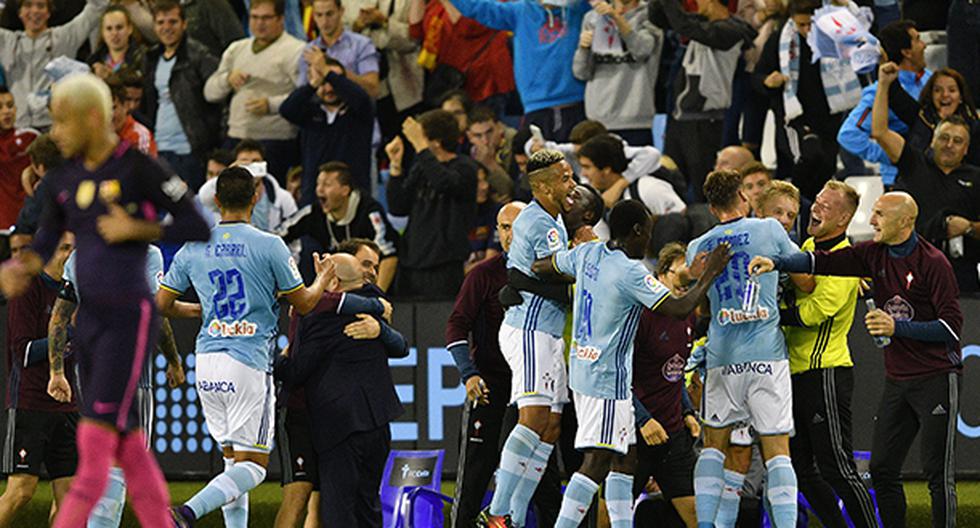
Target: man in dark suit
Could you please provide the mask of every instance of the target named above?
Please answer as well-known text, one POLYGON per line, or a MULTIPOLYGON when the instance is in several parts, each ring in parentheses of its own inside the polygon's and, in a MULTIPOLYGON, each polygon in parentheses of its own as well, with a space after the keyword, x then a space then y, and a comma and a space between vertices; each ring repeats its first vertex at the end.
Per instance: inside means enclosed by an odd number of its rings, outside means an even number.
MULTIPOLYGON (((313 312, 291 324, 290 349, 276 359, 274 374, 289 390, 304 386, 321 483, 320 500, 321 521, 325 526, 380 527, 382 522, 379 488, 391 441, 389 423, 402 414, 403 409, 396 394, 387 361, 389 357, 406 357, 409 349, 404 338, 383 320, 364 314, 354 316, 340 315, 338 308, 344 303, 327 294, 313 312)), ((339 254, 334 256, 339 284, 338 291, 369 297, 380 297, 381 293, 374 285, 365 285, 364 274, 356 258, 350 255, 339 254)))

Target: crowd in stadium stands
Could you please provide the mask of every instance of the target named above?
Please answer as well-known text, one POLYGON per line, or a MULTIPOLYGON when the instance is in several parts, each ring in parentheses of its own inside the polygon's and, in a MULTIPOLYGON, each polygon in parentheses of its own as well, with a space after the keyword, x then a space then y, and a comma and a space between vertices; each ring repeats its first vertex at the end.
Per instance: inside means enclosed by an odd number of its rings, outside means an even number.
MULTIPOLYGON (((600 189, 607 205, 639 196, 657 216, 679 215, 695 222, 697 229, 682 234, 690 240, 713 221, 703 206, 703 181, 714 167, 741 170, 754 160, 755 174, 791 182, 800 191, 802 215, 827 179, 879 175, 885 189, 910 189, 917 200, 928 200, 927 214, 920 216, 920 230, 955 263, 962 292, 980 290, 976 265, 980 255, 979 234, 966 225, 979 219, 972 187, 955 182, 939 191, 907 165, 904 174, 870 130, 877 74, 856 75, 847 60, 824 58, 814 62, 807 39, 816 2, 783 0, 658 0, 637 2, 335 1, 244 2, 237 0, 106 2, 105 0, 7 0, 0 31, 2 157, 0 160, 0 225, 10 233, 31 235, 31 213, 16 220, 42 169, 26 151, 49 128, 48 92, 56 71, 51 62, 63 56, 87 65, 113 88, 117 134, 162 161, 200 194, 203 205, 214 195, 207 183, 230 151, 252 144, 266 165, 255 176, 264 182, 255 225, 298 241, 293 247, 304 254, 366 236, 385 247, 385 286, 396 296, 453 298, 466 270, 500 251, 492 220, 500 206, 514 199, 530 199, 523 165, 528 155, 545 146, 562 146, 579 179, 600 189), (440 288, 424 292, 412 284, 439 276, 440 288), (772 112, 772 135, 762 145, 767 113, 772 112), (296 230, 302 218, 314 215, 313 227, 296 230), (585 158, 584 167, 578 150, 587 147, 598 159, 585 158), (624 155, 628 165, 615 171, 624 155)), ((960 182, 969 182, 979 161, 972 94, 980 90, 980 51, 970 35, 973 4, 966 1, 833 1, 857 14, 863 3, 873 8, 875 33, 887 58, 898 66, 898 82, 890 86, 888 125, 920 153, 934 147, 934 132, 943 119, 958 115, 966 124, 968 149, 956 166, 960 182)))
MULTIPOLYGON (((51 136, 51 85, 69 72, 89 70, 110 86, 115 134, 184 180, 212 225, 222 217, 216 201, 217 176, 229 166, 245 167, 254 178, 258 194, 250 224, 286 241, 307 284, 315 281, 313 253, 336 253, 356 239, 374 249, 373 281, 393 299, 454 300, 471 271, 505 253, 497 215, 509 202, 533 200, 526 164, 533 154, 548 148, 562 153, 585 191, 600 196, 606 211, 629 198, 643 202, 656 219, 646 252, 648 263, 669 288, 670 263, 684 256, 671 243, 689 243, 720 222, 703 190, 711 172, 739 171, 751 216, 777 218, 795 243, 802 245, 826 182, 856 177, 864 194, 906 190, 919 205, 915 230, 951 262, 961 294, 980 292, 980 139, 980 118, 974 96, 980 96, 980 2, 967 0, 337 0, 0 0, 0 223, 3 259, 31 242, 42 214, 37 198, 46 175, 64 163, 51 136), (858 74, 847 59, 812 56, 813 12, 825 4, 843 7, 856 16, 872 16, 883 66, 858 74), (667 246, 671 262, 657 264, 657 255, 667 246)), ((610 239, 609 213, 591 223, 598 239, 610 239)), ((160 243, 167 268, 179 247, 160 243)))

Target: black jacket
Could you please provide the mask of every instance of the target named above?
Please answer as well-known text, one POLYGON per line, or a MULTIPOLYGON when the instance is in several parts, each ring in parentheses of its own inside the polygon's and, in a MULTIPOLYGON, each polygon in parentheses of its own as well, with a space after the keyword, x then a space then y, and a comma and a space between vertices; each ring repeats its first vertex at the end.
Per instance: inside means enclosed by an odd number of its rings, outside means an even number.
MULTIPOLYGON (((123 68, 138 71, 142 73, 144 66, 146 47, 135 39, 135 37, 131 37, 129 43, 125 56, 123 68)), ((103 42, 100 43, 94 52, 90 54, 86 61, 90 67, 97 63, 103 62, 108 52, 108 46, 103 42)))
MULTIPOLYGON (((820 71, 820 64, 812 62, 812 54, 809 44, 803 43, 801 38, 799 65, 799 79, 797 95, 803 109, 803 114, 795 119, 789 124, 802 131, 805 126, 821 137, 833 140, 836 136, 845 113, 832 115, 826 96, 820 71)), ((779 41, 781 34, 781 29, 775 31, 766 42, 760 55, 758 63, 752 76, 752 85, 757 92, 768 97, 770 106, 776 116, 776 123, 783 123, 785 114, 783 95, 783 87, 772 89, 765 86, 764 81, 773 71, 779 71, 779 41)))
MULTIPOLYGON (((942 119, 932 103, 931 94, 922 94, 918 102, 904 90, 899 82, 893 82, 889 88, 889 109, 910 128, 905 137, 912 146, 924 152, 931 147, 935 128, 942 119)), ((980 121, 976 111, 969 107, 964 100, 960 105, 956 113, 968 124, 971 140, 968 152, 963 162, 975 166, 980 166, 980 121)))
POLYGON ((340 243, 352 238, 363 238, 374 241, 381 250, 381 259, 397 256, 397 248, 400 238, 398 232, 392 227, 382 206, 368 194, 360 191, 353 191, 359 194, 357 206, 352 219, 348 223, 328 222, 327 217, 319 203, 304 206, 284 223, 278 234, 288 243, 298 239, 302 239, 302 252, 300 258, 300 270, 305 280, 311 281, 314 275, 311 256, 312 252, 335 253, 340 243))
POLYGON ((299 134, 303 171, 301 204, 306 205, 315 202, 315 188, 320 165, 329 161, 343 161, 349 165, 355 187, 370 192, 371 187, 370 174, 372 150, 371 143, 375 119, 372 99, 361 87, 344 76, 329 71, 326 78, 345 105, 332 123, 328 122, 327 115, 315 89, 307 83, 295 89, 282 103, 279 108, 280 115, 300 128, 299 134))
MULTIPOLYGON (((344 335, 343 330, 346 325, 357 320, 355 316, 339 315, 333 311, 314 311, 299 320, 289 357, 277 356, 274 367, 274 375, 288 391, 304 386, 315 449, 326 450, 342 442, 353 433, 371 431, 392 422, 404 412, 396 393, 387 357, 405 357, 408 353, 407 344, 399 334, 382 322, 386 332, 395 334, 394 345, 386 346, 381 338, 370 340, 354 340, 344 335)), ((364 297, 380 297, 380 290, 370 285, 351 292, 364 297)))
MULTIPOLYGON (((173 68, 169 84, 172 99, 175 105, 178 117, 194 154, 203 159, 211 148, 217 145, 221 130, 221 108, 206 101, 203 94, 204 85, 209 77, 218 68, 218 60, 200 43, 186 36, 176 51, 176 62, 173 68)), ((155 75, 157 66, 163 52, 163 46, 159 44, 147 51, 144 72, 144 95, 141 110, 148 120, 155 125, 159 101, 159 96, 155 86, 155 75)))
POLYGON ((403 236, 403 245, 399 252, 399 266, 411 269, 426 269, 454 262, 463 263, 469 256, 471 251, 467 233, 474 222, 476 210, 477 165, 466 156, 459 156, 443 164, 427 149, 417 155, 408 173, 390 179, 387 187, 389 211, 394 215, 409 215, 409 221, 403 236))
POLYGON ((212 55, 219 58, 227 47, 233 42, 246 36, 240 19, 232 8, 231 3, 226 0, 185 0, 181 2, 186 16, 187 24, 187 35, 194 40, 204 45, 212 55))

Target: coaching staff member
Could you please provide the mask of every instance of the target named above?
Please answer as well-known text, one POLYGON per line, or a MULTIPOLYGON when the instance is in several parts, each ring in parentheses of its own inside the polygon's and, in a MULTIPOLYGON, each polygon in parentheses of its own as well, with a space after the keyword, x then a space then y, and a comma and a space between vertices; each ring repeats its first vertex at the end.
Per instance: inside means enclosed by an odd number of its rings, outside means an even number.
MULTIPOLYGON (((320 479, 320 515, 323 526, 366 527, 382 527, 382 515, 379 492, 384 466, 390 449, 391 437, 389 424, 404 412, 397 397, 388 364, 388 357, 407 357, 408 347, 403 337, 384 322, 365 314, 351 316, 338 314, 338 303, 327 294, 314 311, 299 320, 288 352, 275 360, 274 375, 290 390, 304 385, 320 479)), ((361 266, 355 257, 345 254, 333 255, 340 292, 356 294, 363 297, 380 297, 380 291, 374 285, 366 284, 361 266)))
MULTIPOLYGON (((497 294, 507 283, 506 254, 513 238, 512 224, 525 205, 519 202, 511 202, 501 208, 497 216, 497 230, 504 252, 477 266, 467 274, 448 321, 446 332, 447 348, 452 354, 467 392, 466 406, 477 405, 463 410, 468 425, 462 441, 457 490, 452 515, 452 527, 470 527, 475 525, 482 501, 500 458, 500 436, 516 424, 516 416, 510 416, 508 404, 511 392, 511 371, 500 350, 498 334, 505 313, 497 294)), ((560 503, 560 483, 553 456, 549 459, 545 473, 533 499, 539 516, 537 520, 540 526, 552 526, 556 520, 560 503)))
MULTIPOLYGON (((865 485, 858 473, 853 458, 851 405, 854 383, 853 364, 847 340, 854 318, 860 279, 855 277, 816 276, 816 287, 808 293, 795 287, 789 306, 780 313, 789 355, 793 396, 793 411, 796 434, 790 440, 791 455, 801 490, 825 526, 842 528, 847 526, 838 505, 838 496, 842 499, 855 526, 859 528, 878 526, 873 502, 865 485)), ((810 236, 800 247, 805 251, 836 251, 851 246, 846 236, 846 230, 858 206, 859 196, 851 186, 836 180, 827 181, 813 204, 807 230, 810 236)))
POLYGON ((939 250, 914 232, 918 212, 916 202, 904 191, 883 194, 874 205, 870 222, 875 231, 874 240, 831 252, 805 252, 774 260, 755 256, 748 268, 756 274, 774 270, 825 275, 872 277, 874 284, 874 299, 879 309, 866 314, 865 323, 871 335, 889 337, 890 343, 884 346, 885 386, 877 413, 872 448, 871 473, 876 488, 879 511, 885 528, 904 527, 906 506, 901 476, 902 466, 912 442, 921 429, 921 457, 931 496, 933 527, 955 526, 956 500, 954 473, 954 443, 957 425, 959 389, 962 361, 959 336, 963 320, 958 300, 959 291, 950 263, 939 250))

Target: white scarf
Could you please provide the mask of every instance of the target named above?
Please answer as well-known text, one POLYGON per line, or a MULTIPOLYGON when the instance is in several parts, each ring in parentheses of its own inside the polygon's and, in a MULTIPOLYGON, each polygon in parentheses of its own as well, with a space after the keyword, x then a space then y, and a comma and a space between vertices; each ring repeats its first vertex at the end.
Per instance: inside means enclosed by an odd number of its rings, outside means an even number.
MULTIPOLYGON (((861 97, 861 85, 851 67, 849 59, 837 59, 819 58, 821 79, 831 115, 847 111, 857 105, 861 97)), ((781 73, 790 79, 783 87, 783 96, 786 124, 803 114, 802 106, 797 97, 799 78, 799 64, 801 40, 795 24, 791 18, 782 27, 779 40, 779 64, 781 73)))

